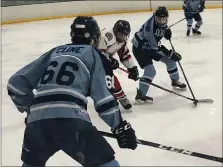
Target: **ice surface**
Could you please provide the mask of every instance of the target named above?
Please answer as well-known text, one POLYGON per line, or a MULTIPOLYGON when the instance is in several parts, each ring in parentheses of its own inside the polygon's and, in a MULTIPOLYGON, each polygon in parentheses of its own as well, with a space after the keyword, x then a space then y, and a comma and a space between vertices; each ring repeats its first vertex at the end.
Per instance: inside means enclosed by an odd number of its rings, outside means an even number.
MULTIPOLYGON (((133 113, 123 113, 125 119, 130 121, 135 130, 137 135, 142 139, 171 146, 211 155, 222 156, 222 9, 217 10, 206 10, 202 13, 204 24, 201 30, 203 35, 199 37, 186 37, 186 22, 184 21, 172 27, 173 35, 172 41, 177 51, 183 55, 182 64, 184 69, 196 97, 199 98, 212 98, 215 102, 212 104, 199 104, 195 109, 190 101, 168 93, 153 87, 150 89, 149 93, 155 100, 154 105, 133 106, 133 113)), ((24 119, 25 115, 18 112, 7 95, 6 86, 8 78, 17 70, 53 47, 70 42, 70 25, 73 19, 65 19, 6 25, 2 26, 2 88, 3 86, 2 95, 2 166, 21 166, 20 156, 24 129, 24 119)), ((122 149, 118 147, 116 140, 107 139, 116 151, 116 157, 122 166, 220 166, 220 163, 175 153, 151 147, 139 146, 135 151, 122 149)), ((112 27, 115 22, 119 19, 125 19, 129 21, 132 28, 131 39, 133 35, 140 27, 151 15, 151 13, 137 13, 133 14, 99 16, 95 17, 99 22, 101 29, 112 27)), ((123 88, 131 102, 134 102, 138 82, 128 80, 126 74, 117 69, 116 73, 120 80, 123 88)), ((68 166, 79 165, 74 161, 62 152, 57 152, 54 157, 50 158, 47 164, 49 166, 68 166)), ((154 62, 157 72, 154 83, 170 88, 170 81, 164 64, 154 62)), ((89 110, 94 124, 101 130, 109 131, 109 128, 99 118, 95 112, 92 103, 90 99, 89 110)), ((170 11, 169 25, 185 17, 182 11, 170 11)), ((170 48, 169 42, 163 39, 163 44, 165 44, 170 48)), ((191 96, 189 90, 184 95, 191 96)), ((128 45, 131 49, 130 39, 128 45)), ((140 68, 140 74, 144 73, 140 68)))

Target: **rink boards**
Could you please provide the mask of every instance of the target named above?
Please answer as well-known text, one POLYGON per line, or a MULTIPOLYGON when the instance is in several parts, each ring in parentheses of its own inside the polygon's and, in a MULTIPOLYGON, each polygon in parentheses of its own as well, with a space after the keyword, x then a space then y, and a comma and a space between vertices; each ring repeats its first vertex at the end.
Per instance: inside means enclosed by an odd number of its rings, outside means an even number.
MULTIPOLYGON (((70 2, 50 3, 40 4, 28 5, 14 6, 6 7, 2 7, 2 20, 1 24, 8 24, 26 22, 44 20, 56 19, 74 17, 78 15, 99 15, 116 14, 127 13, 146 12, 151 11, 157 8, 158 6, 163 5, 167 6, 169 10, 181 10, 182 8, 183 1, 165 1, 149 0, 144 1, 74 1, 70 2)), ((211 8, 222 8, 222 1, 206 1, 206 8, 210 9, 211 8)))

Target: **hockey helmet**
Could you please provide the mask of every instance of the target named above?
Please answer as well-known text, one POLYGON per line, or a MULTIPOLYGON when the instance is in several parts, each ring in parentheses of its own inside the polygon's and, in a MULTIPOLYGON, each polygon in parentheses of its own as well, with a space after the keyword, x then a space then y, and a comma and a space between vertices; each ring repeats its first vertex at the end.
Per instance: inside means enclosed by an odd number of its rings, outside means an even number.
POLYGON ((116 37, 117 42, 122 43, 122 42, 126 42, 128 40, 131 30, 131 28, 129 22, 125 20, 118 20, 115 24, 113 28, 114 33, 116 37))
POLYGON ((77 44, 84 44, 96 46, 98 45, 100 36, 100 29, 97 22, 93 17, 89 16, 79 16, 75 18, 71 26, 71 30, 70 34, 72 43, 77 44))
POLYGON ((162 27, 165 27, 166 26, 168 22, 169 14, 167 8, 164 6, 159 6, 156 10, 154 14, 155 16, 155 20, 156 24, 162 27))

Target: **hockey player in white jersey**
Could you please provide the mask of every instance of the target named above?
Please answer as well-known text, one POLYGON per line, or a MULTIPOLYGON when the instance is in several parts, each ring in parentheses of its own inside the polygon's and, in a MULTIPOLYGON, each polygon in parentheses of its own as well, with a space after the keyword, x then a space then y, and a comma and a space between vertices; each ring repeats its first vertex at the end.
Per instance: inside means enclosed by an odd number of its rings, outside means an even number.
POLYGON ((71 26, 71 44, 62 45, 54 48, 18 71, 9 79, 7 87, 10 97, 20 112, 30 111, 28 116, 27 125, 25 130, 21 158, 23 162, 23 166, 41 167, 45 166, 47 160, 57 152, 61 150, 78 162, 83 166, 109 166, 114 167, 120 164, 115 160, 114 151, 108 143, 92 124, 87 109, 87 97, 90 96, 94 101, 95 109, 98 113, 101 119, 105 121, 111 128, 121 148, 128 148, 134 150, 137 146, 135 133, 128 122, 123 120, 115 98, 112 93, 112 81, 113 71, 107 58, 97 49, 100 34, 100 30, 97 23, 93 17, 77 17, 71 26), (33 89, 37 90, 36 96, 33 93, 33 89))
MULTIPOLYGON (((139 79, 138 78, 138 71, 137 67, 134 62, 127 46, 127 41, 129 37, 131 30, 131 28, 129 22, 125 20, 119 20, 113 25, 115 26, 111 29, 102 31, 102 34, 99 45, 99 49, 108 54, 111 60, 111 63, 114 70, 118 68, 119 66, 119 61, 112 57, 117 53, 119 57, 120 61, 127 69, 129 73, 129 78, 135 80, 139 79)), ((130 109, 132 106, 126 95, 123 90, 117 77, 118 76, 114 76, 114 84, 115 90, 114 94, 117 99, 125 109, 130 109)))
POLYGON ((187 31, 186 35, 189 36, 192 29, 193 34, 197 35, 201 35, 201 32, 199 30, 203 23, 203 21, 200 13, 203 12, 203 11, 205 7, 205 0, 184 0, 183 8, 184 10, 184 14, 186 18, 187 22, 187 31), (192 27, 193 23, 193 18, 196 22, 195 26, 193 29, 192 27))

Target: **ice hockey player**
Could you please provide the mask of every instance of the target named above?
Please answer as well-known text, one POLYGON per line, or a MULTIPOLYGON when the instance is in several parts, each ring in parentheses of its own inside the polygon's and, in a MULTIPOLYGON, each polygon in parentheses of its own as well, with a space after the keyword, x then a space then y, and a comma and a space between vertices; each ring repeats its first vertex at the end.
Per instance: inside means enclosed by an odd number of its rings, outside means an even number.
POLYGON ((137 94, 135 98, 137 103, 145 102, 149 102, 149 103, 153 102, 153 97, 146 96, 149 89, 149 83, 152 82, 156 74, 155 68, 153 64, 153 60, 162 62, 166 64, 167 70, 172 82, 172 86, 182 89, 186 88, 186 84, 179 82, 179 75, 176 63, 178 61, 182 58, 180 54, 172 50, 168 50, 164 45, 160 45, 160 41, 163 37, 166 39, 171 39, 172 35, 172 31, 167 25, 169 16, 167 8, 161 6, 157 8, 152 17, 147 20, 142 26, 138 32, 136 32, 134 38, 132 39, 133 47, 132 51, 141 68, 144 69, 144 73, 142 77, 139 82, 139 89, 137 89, 137 94))
POLYGON ((187 30, 186 35, 189 36, 191 31, 191 27, 194 35, 201 35, 201 31, 200 33, 199 29, 203 23, 203 21, 200 13, 203 12, 203 11, 205 7, 205 0, 184 0, 184 6, 183 4, 184 14, 185 15, 187 22, 187 30), (193 19, 197 22, 194 29, 193 27, 192 29, 193 21, 193 19))
MULTIPOLYGON (((129 37, 131 30, 131 28, 129 22, 125 20, 118 20, 114 25, 114 27, 110 30, 106 30, 102 31, 102 36, 100 40, 99 47, 100 50, 108 54, 111 60, 111 63, 114 70, 118 68, 119 66, 119 61, 112 57, 117 53, 119 57, 120 61, 127 69, 129 73, 129 78, 135 80, 139 79, 138 78, 138 71, 137 67, 134 62, 127 46, 127 41, 129 37)), ((115 90, 114 94, 118 101, 120 102, 124 109, 130 109, 132 106, 126 95, 123 90, 117 77, 118 76, 114 76, 114 84, 115 90)))
POLYGON ((40 166, 44 166, 49 158, 59 150, 63 151, 83 166, 119 166, 119 162, 115 160, 113 149, 92 124, 87 109, 87 96, 90 96, 94 101, 95 108, 99 115, 111 128, 121 148, 128 148, 134 150, 137 146, 135 133, 131 126, 127 121, 122 119, 121 114, 116 102, 115 97, 110 93, 111 86, 112 70, 107 58, 96 48, 99 42, 100 30, 96 20, 92 17, 88 17, 78 16, 71 25, 71 44, 63 45, 54 48, 23 68, 18 71, 10 78, 7 86, 10 97, 20 112, 29 111, 27 126, 25 130, 22 152, 22 156, 23 166, 31 166, 35 167, 40 166), (33 88, 37 90, 36 96, 32 93, 33 88))

